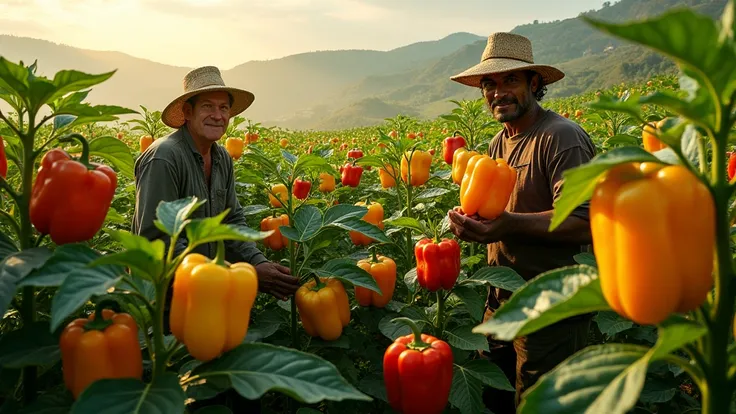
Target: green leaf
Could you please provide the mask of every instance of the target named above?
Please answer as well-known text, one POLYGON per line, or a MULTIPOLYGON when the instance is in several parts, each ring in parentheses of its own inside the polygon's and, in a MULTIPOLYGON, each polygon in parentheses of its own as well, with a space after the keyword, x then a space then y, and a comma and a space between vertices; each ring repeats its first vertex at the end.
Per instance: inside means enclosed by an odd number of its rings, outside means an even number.
POLYGON ((378 168, 384 168, 385 164, 382 157, 378 155, 367 155, 360 158, 356 161, 356 164, 362 166, 370 166, 378 168))
POLYGON ((115 209, 112 207, 110 207, 106 215, 104 223, 108 224, 109 223, 114 223, 122 225, 126 225, 128 222, 126 217, 121 214, 115 209))
POLYGON ((76 117, 72 115, 58 115, 54 117, 53 122, 53 128, 56 130, 63 128, 68 125, 76 119, 76 117))
POLYGON ((658 360, 687 344, 695 341, 706 334, 708 330, 706 326, 700 324, 692 320, 687 319, 677 314, 674 314, 658 326, 658 339, 651 353, 652 360, 658 360))
POLYGON ((166 373, 156 378, 156 382, 146 383, 136 379, 105 379, 96 381, 83 391, 79 398, 72 407, 71 414, 102 412, 113 414, 149 414, 172 413, 183 413, 185 409, 184 403, 186 396, 180 385, 178 376, 174 373, 166 373))
POLYGON ((224 240, 232 240, 246 242, 251 242, 264 239, 275 232, 271 230, 263 232, 258 230, 255 230, 243 225, 231 224, 220 224, 227 215, 230 210, 226 210, 216 216, 203 219, 192 219, 186 226, 186 233, 189 243, 192 247, 203 244, 224 240))
MULTIPOLYGON (((392 322, 393 319, 399 316, 395 314, 391 314, 382 318, 379 323, 379 329, 382 334, 394 342, 398 337, 411 334, 412 332, 410 327, 401 323, 392 322)), ((422 315, 411 315, 407 309, 414 309, 412 308, 407 308, 400 313, 403 316, 409 317, 414 320, 421 329, 429 323, 422 318, 417 317, 422 315)))
POLYGON ((622 317, 615 312, 611 311, 601 311, 595 317, 599 330, 605 335, 611 337, 632 327, 635 324, 631 321, 622 317))
POLYGON ((384 224, 399 228, 407 228, 415 231, 421 234, 427 233, 427 229, 418 219, 409 217, 401 217, 394 219, 390 219, 384 220, 384 224))
POLYGON ((624 134, 619 134, 614 136, 607 139, 606 142, 607 144, 612 146, 615 145, 631 145, 635 146, 639 144, 638 138, 630 135, 624 134))
POLYGON ((329 163, 327 159, 315 154, 308 154, 306 155, 301 155, 296 162, 294 169, 294 175, 299 176, 309 172, 327 172, 334 175, 336 171, 329 163))
POLYGON ((473 325, 462 325, 450 331, 445 331, 448 343, 452 346, 458 349, 470 351, 476 351, 480 350, 489 351, 489 345, 487 339, 484 335, 473 333, 473 325))
MULTIPOLYGON (((232 411, 228 407, 221 405, 216 405, 212 406, 206 406, 198 409, 193 414, 232 414, 232 411)), ((296 413, 299 414, 299 412, 296 413)))
POLYGON ((116 70, 96 75, 86 73, 75 70, 61 70, 54 75, 53 84, 55 92, 45 100, 49 101, 53 101, 66 95, 104 82, 113 76, 116 70))
MULTIPOLYGON (((8 255, 0 264, 0 315, 4 315, 16 293, 17 287, 17 283, 29 274, 34 270, 42 267, 52 254, 51 250, 45 247, 36 247, 8 255)), ((0 57, 0 62, 2 62, 2 57, 0 57)))
POLYGON ((246 343, 239 346, 216 359, 201 365, 193 370, 192 376, 198 375, 198 379, 227 378, 235 390, 246 399, 256 400, 269 391, 276 391, 287 395, 302 403, 311 404, 326 400, 338 401, 349 400, 371 401, 372 399, 359 391, 345 380, 334 365, 315 355, 288 348, 262 343, 246 343))
POLYGON ((364 206, 360 206, 345 204, 340 204, 331 207, 324 213, 323 226, 328 226, 336 222, 350 218, 356 217, 359 218, 363 218, 368 211, 368 208, 364 206))
POLYGON ((582 264, 597 268, 597 262, 595 257, 594 254, 587 252, 583 253, 581 253, 574 255, 574 259, 578 264, 582 264))
POLYGON ((596 269, 583 265, 558 268, 541 274, 531 280, 523 287, 515 292, 494 314, 493 318, 474 328, 473 332, 493 335, 500 340, 508 340, 527 335, 561 320, 574 316, 592 312, 610 309, 602 293, 596 269))
POLYGON ((476 359, 463 363, 461 367, 465 373, 475 377, 486 385, 500 390, 511 391, 515 391, 515 388, 511 384, 506 376, 498 366, 487 359, 482 358, 480 359, 476 359))
POLYGON ((54 112, 60 115, 72 115, 77 117, 71 122, 63 127, 63 131, 74 131, 83 125, 98 122, 108 122, 118 120, 118 115, 131 114, 136 112, 126 108, 117 106, 101 105, 92 106, 85 103, 83 104, 70 104, 54 112))
POLYGON ((134 179, 134 159, 128 146, 122 141, 110 136, 105 136, 93 140, 89 142, 89 152, 90 156, 97 156, 103 158, 111 164, 113 168, 117 170, 126 177, 134 179))
POLYGON ((452 290, 452 294, 460 300, 462 305, 467 312, 475 321, 480 322, 483 318, 485 310, 486 296, 485 294, 480 294, 474 289, 468 286, 463 286, 455 286, 452 290))
POLYGON ((125 250, 118 253, 107 254, 92 262, 91 266, 103 265, 107 264, 118 265, 131 268, 143 273, 150 280, 156 280, 161 274, 163 270, 163 264, 165 246, 162 240, 150 241, 144 237, 127 232, 114 230, 108 231, 114 239, 122 244, 125 250))
POLYGON ((207 200, 199 200, 195 197, 188 197, 183 199, 167 202, 163 201, 158 204, 156 211, 157 219, 154 223, 161 231, 170 236, 180 233, 188 222, 189 216, 198 208, 205 204, 207 200))
POLYGON ((320 229, 321 228, 323 219, 320 211, 317 207, 310 205, 304 205, 295 213, 294 218, 293 227, 299 236, 299 238, 293 241, 304 242, 309 240, 316 236, 320 229))
POLYGON ((451 190, 444 188, 430 188, 423 191, 416 196, 415 200, 431 199, 436 198, 451 192, 451 190))
POLYGON ((245 216, 254 215, 262 213, 269 210, 269 207, 262 205, 251 205, 247 206, 242 207, 242 214, 245 216))
POLYGON ((48 321, 34 322, 29 325, 24 325, 21 329, 8 332, 0 337, 0 367, 7 368, 22 368, 28 366, 50 366, 56 363, 60 358, 59 339, 51 334, 48 321))
POLYGON ((642 119, 641 108, 637 100, 638 96, 633 96, 628 92, 620 100, 615 97, 604 95, 599 96, 596 101, 588 103, 587 106, 595 110, 604 111, 612 111, 625 113, 636 119, 642 119))
POLYGON ((642 104, 656 105, 661 106, 687 119, 712 127, 715 120, 713 116, 714 110, 713 103, 709 98, 706 91, 701 88, 696 93, 696 98, 692 101, 688 101, 680 98, 671 92, 666 91, 656 92, 651 95, 640 98, 639 102, 642 104))
POLYGON ((348 283, 354 286, 359 286, 376 292, 380 294, 382 293, 375 280, 370 274, 361 268, 352 260, 338 258, 329 261, 320 269, 314 271, 319 277, 332 277, 348 283))
POLYGON ((595 413, 624 414, 635 405, 646 376, 648 360, 645 356, 649 348, 628 344, 606 344, 588 347, 572 356, 544 375, 525 393, 524 398, 518 409, 519 414, 543 413, 549 414, 595 413))
POLYGON ((4 233, 0 233, 0 262, 5 259, 8 255, 12 254, 18 251, 17 245, 14 240, 12 240, 9 236, 4 233))
POLYGON ((53 287, 60 286, 69 275, 86 267, 95 260, 99 258, 99 254, 82 243, 60 245, 53 252, 50 258, 45 262, 43 266, 32 272, 18 283, 18 287, 28 286, 43 287, 53 287))
POLYGON ((607 152, 598 155, 586 164, 567 170, 563 173, 564 181, 560 197, 554 203, 554 211, 549 230, 553 231, 571 214, 574 209, 589 199, 592 195, 599 178, 605 174, 609 169, 623 163, 631 162, 658 161, 656 157, 642 148, 626 146, 613 149, 607 152))
POLYGON ((526 282, 518 273, 509 267, 501 266, 483 267, 475 273, 472 277, 463 281, 462 284, 473 284, 480 283, 503 289, 512 292, 516 291, 523 286, 526 282))
MULTIPOLYGON (((21 410, 16 413, 19 414, 68 414, 74 401, 71 393, 62 385, 54 388, 54 389, 46 391, 39 395, 37 399, 32 403, 26 406, 21 410)), ((0 413, 4 414, 1 408, 0 413)))
POLYGON ((357 217, 350 217, 334 222, 329 226, 336 227, 350 231, 356 231, 377 241, 383 243, 389 243, 391 241, 380 228, 357 217))
POLYGON ((483 382, 476 376, 471 374, 461 366, 454 364, 453 369, 452 385, 449 397, 449 403, 460 410, 461 414, 473 414, 483 412, 485 408, 482 398, 483 382))

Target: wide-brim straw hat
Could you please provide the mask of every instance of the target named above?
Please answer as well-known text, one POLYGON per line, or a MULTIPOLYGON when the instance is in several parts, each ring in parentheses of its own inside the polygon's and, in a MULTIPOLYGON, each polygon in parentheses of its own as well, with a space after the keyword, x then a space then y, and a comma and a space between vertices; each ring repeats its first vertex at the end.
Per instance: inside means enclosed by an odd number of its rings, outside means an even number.
POLYGON ((450 78, 452 80, 473 87, 480 87, 481 80, 484 76, 519 70, 533 70, 540 74, 545 85, 557 82, 565 76, 562 71, 552 66, 534 63, 531 41, 526 37, 511 33, 499 32, 492 34, 488 37, 487 44, 481 58, 480 63, 450 78))
POLYGON ((186 74, 183 81, 184 93, 180 95, 167 105, 163 111, 161 117, 163 122, 168 126, 174 128, 178 128, 185 124, 185 119, 183 111, 183 106, 186 101, 193 96, 203 92, 226 91, 230 93, 233 98, 233 102, 230 108, 230 117, 240 114, 252 104, 255 98, 254 94, 245 90, 226 86, 218 68, 213 66, 205 66, 193 70, 186 74))

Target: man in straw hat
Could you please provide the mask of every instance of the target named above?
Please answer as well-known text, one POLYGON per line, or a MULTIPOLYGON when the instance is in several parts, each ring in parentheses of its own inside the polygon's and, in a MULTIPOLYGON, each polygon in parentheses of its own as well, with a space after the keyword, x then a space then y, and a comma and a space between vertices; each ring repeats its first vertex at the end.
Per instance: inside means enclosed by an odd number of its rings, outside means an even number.
MULTIPOLYGON (((153 239, 160 238, 168 242, 168 236, 161 232, 154 224, 157 206, 162 201, 170 201, 191 196, 208 201, 192 214, 197 218, 217 216, 226 209, 231 210, 222 222, 239 225, 247 225, 242 208, 236 195, 232 160, 227 152, 217 141, 225 134, 230 118, 244 111, 254 102, 254 96, 251 92, 226 86, 217 67, 208 66, 192 70, 184 78, 184 92, 173 100, 162 112, 162 122, 177 130, 169 135, 157 140, 135 161, 136 203, 132 229, 134 233, 153 239)), ((284 300, 299 288, 298 279, 290 274, 290 269, 273 262, 269 262, 253 242, 226 241, 226 260, 230 262, 246 262, 255 266, 258 274, 259 290, 284 300)), ((196 247, 195 251, 211 258, 216 256, 216 242, 196 247)), ((175 247, 177 254, 186 248, 186 238, 179 238, 175 247)))
MULTIPOLYGON (((588 162, 595 154, 595 148, 589 136, 578 124, 538 104, 546 92, 546 86, 563 78, 564 74, 558 69, 548 65, 534 64, 531 41, 520 35, 508 33, 495 33, 489 36, 480 63, 450 78, 462 84, 479 88, 493 117, 503 124, 503 129, 490 141, 488 153, 491 158, 504 158, 517 172, 517 183, 504 213, 492 220, 467 216, 460 211, 448 211, 452 232, 462 240, 487 244, 488 264, 492 266, 509 266, 527 280, 543 272, 575 263, 572 256, 588 249, 591 240, 587 203, 580 206, 553 232, 548 231, 555 201, 560 196, 563 171, 588 162)), ((540 376, 586 345, 591 314, 568 319, 508 343, 489 338, 490 353, 482 353, 500 366, 515 385, 515 399, 513 393, 489 389, 483 394, 486 405, 495 413, 514 413, 523 392, 536 382, 540 376)), ((492 318, 493 313, 512 293, 499 289, 490 289, 488 299, 485 320, 492 318)))

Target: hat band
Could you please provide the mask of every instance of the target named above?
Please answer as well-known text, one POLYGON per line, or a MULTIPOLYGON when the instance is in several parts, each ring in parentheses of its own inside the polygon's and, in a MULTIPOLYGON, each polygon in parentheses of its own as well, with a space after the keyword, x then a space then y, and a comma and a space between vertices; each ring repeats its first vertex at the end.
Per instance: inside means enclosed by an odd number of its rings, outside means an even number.
POLYGON ((527 63, 532 64, 534 64, 533 58, 532 60, 523 59, 518 57, 500 55, 502 56, 494 55, 482 59, 482 61, 486 61, 492 59, 506 59, 518 61, 527 63))

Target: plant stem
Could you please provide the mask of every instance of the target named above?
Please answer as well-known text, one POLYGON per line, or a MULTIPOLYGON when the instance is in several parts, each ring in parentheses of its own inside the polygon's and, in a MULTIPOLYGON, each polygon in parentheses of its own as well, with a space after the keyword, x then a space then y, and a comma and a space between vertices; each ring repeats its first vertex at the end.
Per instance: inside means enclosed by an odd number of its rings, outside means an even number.
POLYGON ((436 291, 436 294, 438 306, 437 315, 437 326, 436 324, 437 337, 442 340, 444 329, 445 297, 442 293, 442 289, 436 291))
MULTIPOLYGON (((299 342, 297 310, 296 302, 294 296, 292 296, 291 301, 291 327, 292 343, 292 347, 299 350, 299 342)), ((296 269, 296 259, 294 242, 291 239, 289 242, 290 264, 290 269, 296 269)), ((294 274, 295 277, 299 278, 299 274, 294 274)))
POLYGON ((165 373, 167 358, 167 350, 164 343, 164 305, 166 297, 168 282, 166 278, 158 283, 156 291, 155 313, 153 316, 153 326, 154 348, 151 355, 154 362, 153 378, 152 381, 165 373))

